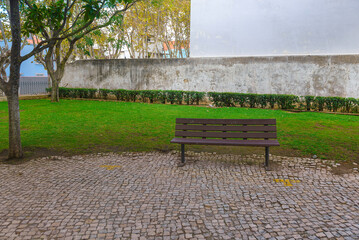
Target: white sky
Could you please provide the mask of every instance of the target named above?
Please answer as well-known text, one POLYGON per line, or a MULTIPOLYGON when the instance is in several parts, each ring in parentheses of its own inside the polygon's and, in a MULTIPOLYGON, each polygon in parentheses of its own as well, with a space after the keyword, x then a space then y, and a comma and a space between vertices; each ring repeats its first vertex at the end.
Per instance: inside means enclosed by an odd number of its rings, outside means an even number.
POLYGON ((359 54, 359 0, 226 0, 222 1, 214 0, 192 0, 191 13, 191 57, 245 56, 290 55, 296 55, 359 54))

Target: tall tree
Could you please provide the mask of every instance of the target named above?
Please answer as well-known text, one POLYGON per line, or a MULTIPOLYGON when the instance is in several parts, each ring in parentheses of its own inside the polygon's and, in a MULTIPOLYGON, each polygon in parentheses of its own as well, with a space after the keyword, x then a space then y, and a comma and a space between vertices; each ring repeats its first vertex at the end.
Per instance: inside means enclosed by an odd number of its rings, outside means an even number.
POLYGON ((134 4, 139 0, 86 0, 81 1, 73 0, 65 0, 51 1, 25 0, 25 4, 23 10, 25 16, 24 33, 28 35, 33 35, 38 39, 51 41, 51 44, 45 53, 37 57, 45 66, 51 79, 52 85, 51 99, 54 103, 59 101, 59 85, 64 74, 67 61, 69 60, 76 46, 76 43, 82 39, 89 40, 88 34, 101 34, 100 29, 114 24, 121 25, 124 13, 134 4))
MULTIPOLYGON (((0 61, 0 88, 5 94, 8 100, 9 122, 9 158, 21 158, 23 154, 20 131, 19 93, 20 67, 22 62, 39 53, 47 49, 45 58, 49 67, 55 66, 57 69, 51 68, 53 77, 57 80, 54 84, 58 86, 63 73, 64 65, 71 54, 74 44, 88 33, 117 21, 121 21, 122 17, 121 13, 125 11, 138 0, 84 0, 80 1, 76 0, 53 0, 49 1, 27 0, 21 0, 22 23, 22 27, 20 21, 20 0, 0 0, 1 6, 7 11, 1 11, 1 16, 0 21, 7 17, 11 30, 11 39, 12 45, 9 51, 9 47, 1 48, 0 61), (38 43, 31 52, 21 56, 21 30, 26 38, 33 34, 38 36, 38 43), (68 42, 69 49, 64 56, 60 55, 63 42, 68 42), (10 73, 8 78, 5 70, 10 62, 10 73), (56 62, 54 65, 51 57, 56 54, 56 62), (73 18, 74 8, 77 8, 77 14, 73 18), (68 19, 72 19, 71 23, 68 19)), ((3 37, 5 31, 1 29, 3 37)), ((54 99, 58 98, 58 93, 54 99)))
POLYGON ((190 20, 190 0, 158 0, 155 2, 147 0, 148 1, 142 1, 129 11, 126 13, 124 23, 124 31, 126 35, 125 39, 128 43, 128 48, 131 58, 147 58, 163 56, 172 58, 183 57, 189 57, 190 20))
POLYGON ((77 48, 78 58, 84 59, 113 58, 118 58, 124 56, 120 54, 127 50, 130 58, 152 58, 157 57, 176 58, 189 57, 190 19, 190 0, 142 0, 130 9, 124 15, 123 25, 112 25, 100 31, 102 35, 92 36, 86 41, 81 40, 81 47, 77 48))
MULTIPOLYGON (((2 65, 2 71, 0 79, 0 87, 2 91, 4 91, 8 101, 9 121, 9 157, 22 157, 23 155, 21 143, 20 132, 20 125, 19 102, 18 94, 19 86, 21 59, 20 53, 21 49, 21 31, 20 24, 19 1, 10 1, 8 10, 9 12, 9 18, 11 30, 11 34, 12 42, 11 51, 4 50, 5 54, 1 58, 0 63, 6 66, 10 61, 10 70, 9 79, 7 79, 5 71, 2 65)), ((6 41, 5 34, 3 39, 6 41)))

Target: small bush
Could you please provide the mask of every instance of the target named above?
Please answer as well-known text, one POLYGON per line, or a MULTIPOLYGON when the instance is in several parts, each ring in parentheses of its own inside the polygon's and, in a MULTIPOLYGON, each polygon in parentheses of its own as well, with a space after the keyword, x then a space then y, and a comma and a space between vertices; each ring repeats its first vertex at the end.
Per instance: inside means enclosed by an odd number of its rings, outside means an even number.
POLYGON ((241 107, 245 107, 245 105, 247 101, 247 95, 245 94, 239 93, 234 94, 232 97, 232 101, 233 99, 234 104, 237 104, 241 106, 241 107))
POLYGON ((277 102, 278 98, 276 94, 267 94, 267 100, 269 104, 270 108, 274 109, 275 105, 277 102))
POLYGON ((312 105, 315 98, 314 96, 304 96, 305 101, 306 105, 307 112, 308 110, 309 112, 312 108, 312 105))
POLYGON ((166 104, 167 99, 167 95, 165 91, 159 90, 158 95, 158 99, 160 103, 165 104, 166 104))
POLYGON ((115 95, 117 100, 121 101, 125 101, 127 96, 127 90, 123 89, 119 89, 115 90, 112 90, 112 94, 115 95))
POLYGON ((139 96, 139 91, 137 90, 127 90, 127 99, 133 102, 136 102, 137 98, 138 94, 139 96))
POLYGON ((184 102, 188 105, 192 105, 194 103, 195 99, 195 92, 193 91, 185 91, 183 95, 183 98, 184 102))
POLYGON ((258 105, 262 108, 266 108, 269 101, 268 100, 268 95, 266 94, 258 94, 257 97, 256 101, 258 105))
POLYGON ((88 89, 88 97, 92 99, 94 99, 96 97, 97 89, 88 89))
MULTIPOLYGON (((194 92, 194 102, 196 102, 197 105, 199 105, 199 103, 201 100, 202 102, 205 96, 207 94, 203 92, 194 92)), ((193 102, 191 103, 192 105, 193 103, 193 102)))
POLYGON ((353 111, 356 106, 358 106, 359 103, 358 103, 357 99, 353 98, 346 98, 344 101, 344 107, 343 111, 348 113, 353 111))
POLYGON ((247 100, 250 108, 254 108, 256 107, 257 99, 257 94, 247 94, 247 100))
POLYGON ((167 100, 172 104, 174 104, 175 100, 175 93, 170 90, 165 91, 163 92, 166 96, 167 100))
POLYGON ((100 97, 104 99, 107 99, 108 97, 112 92, 111 90, 105 89, 99 89, 100 97))
POLYGON ((149 90, 148 95, 148 97, 150 101, 150 103, 154 103, 158 98, 160 91, 161 90, 149 90))
POLYGON ((215 106, 220 107, 224 106, 223 105, 222 101, 220 97, 220 93, 214 92, 209 92, 208 95, 210 99, 210 101, 212 101, 213 102, 215 106))
POLYGON ((315 96, 314 102, 315 104, 315 108, 319 111, 323 111, 324 109, 325 101, 325 97, 317 96, 316 98, 315 96))
POLYGON ((298 97, 294 95, 289 95, 279 94, 281 95, 277 95, 277 102, 278 106, 282 109, 292 109, 296 106, 293 105, 298 102, 299 102, 299 97, 298 97))
POLYGON ((328 98, 330 101, 331 107, 333 112, 337 112, 338 110, 339 109, 343 107, 345 102, 345 98, 337 97, 328 97, 328 98))
POLYGON ((183 100, 183 91, 175 91, 175 101, 178 102, 176 103, 181 105, 183 100))
POLYGON ((140 100, 142 100, 142 102, 147 102, 148 96, 147 90, 143 90, 139 92, 140 100))

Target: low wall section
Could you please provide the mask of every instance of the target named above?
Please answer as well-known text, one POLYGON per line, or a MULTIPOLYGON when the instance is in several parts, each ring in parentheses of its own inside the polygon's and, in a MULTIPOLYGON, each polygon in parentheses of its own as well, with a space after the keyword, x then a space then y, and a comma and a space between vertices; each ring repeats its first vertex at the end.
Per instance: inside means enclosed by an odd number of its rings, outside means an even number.
POLYGON ((254 93, 283 94, 350 97, 359 98, 359 55, 345 55, 341 56, 297 56, 263 57, 215 58, 163 59, 127 59, 105 60, 83 60, 74 62, 67 67, 61 86, 79 88, 93 88, 147 90, 159 89, 164 90, 204 91, 254 93))

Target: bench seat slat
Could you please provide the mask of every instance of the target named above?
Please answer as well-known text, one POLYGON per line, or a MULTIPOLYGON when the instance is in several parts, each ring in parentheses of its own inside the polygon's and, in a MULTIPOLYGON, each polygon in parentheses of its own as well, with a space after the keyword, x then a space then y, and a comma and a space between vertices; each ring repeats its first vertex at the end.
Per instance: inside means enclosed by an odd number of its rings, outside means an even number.
POLYGON ((218 138, 276 138, 277 136, 276 132, 266 132, 268 133, 263 132, 259 133, 255 133, 251 132, 252 133, 234 132, 205 132, 185 131, 176 131, 175 134, 176 137, 197 137, 218 138))
POLYGON ((204 131, 202 130, 209 131, 250 131, 265 132, 263 131, 271 132, 275 132, 276 130, 276 126, 227 126, 203 125, 176 125, 175 129, 178 130, 193 130, 204 131))
POLYGON ((245 124, 250 125, 262 125, 266 124, 271 125, 275 125, 276 123, 276 119, 203 119, 183 118, 177 118, 176 121, 177 124, 218 124, 237 125, 245 124))
POLYGON ((276 140, 239 140, 219 139, 200 139, 180 138, 175 138, 171 140, 171 143, 186 144, 207 145, 217 145, 238 146, 256 146, 265 147, 276 146, 280 146, 279 142, 276 140))

